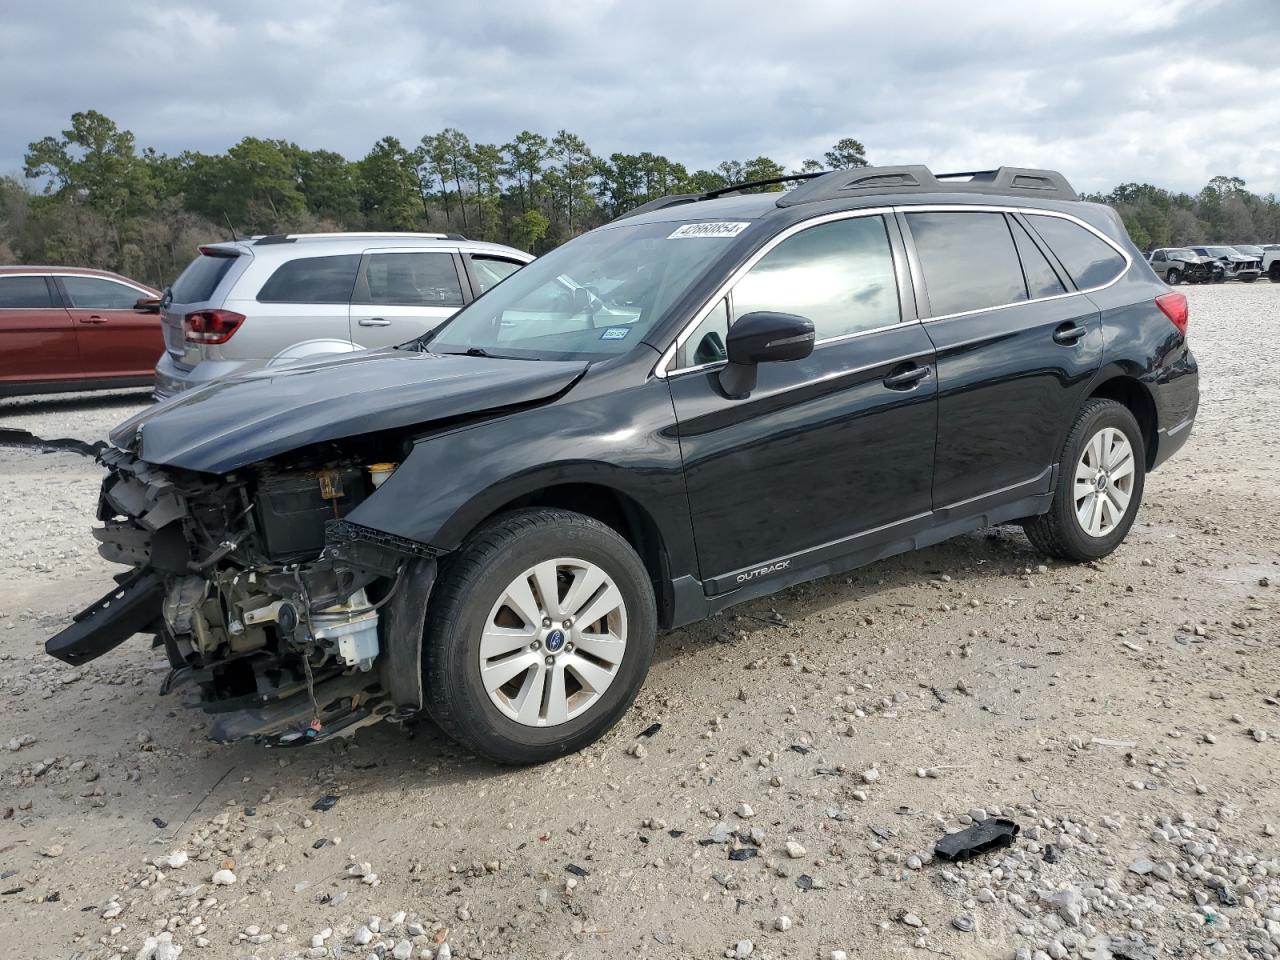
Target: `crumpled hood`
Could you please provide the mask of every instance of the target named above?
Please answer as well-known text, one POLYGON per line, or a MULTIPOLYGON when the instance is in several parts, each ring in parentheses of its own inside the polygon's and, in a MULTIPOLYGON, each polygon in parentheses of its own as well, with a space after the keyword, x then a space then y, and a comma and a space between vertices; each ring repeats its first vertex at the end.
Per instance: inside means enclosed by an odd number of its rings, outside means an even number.
POLYGON ((109 436, 114 445, 135 452, 147 462, 205 472, 222 473, 307 445, 382 430, 406 427, 550 398, 572 384, 587 367, 586 361, 532 361, 435 354, 385 349, 249 373, 211 382, 153 406, 116 427, 109 436))

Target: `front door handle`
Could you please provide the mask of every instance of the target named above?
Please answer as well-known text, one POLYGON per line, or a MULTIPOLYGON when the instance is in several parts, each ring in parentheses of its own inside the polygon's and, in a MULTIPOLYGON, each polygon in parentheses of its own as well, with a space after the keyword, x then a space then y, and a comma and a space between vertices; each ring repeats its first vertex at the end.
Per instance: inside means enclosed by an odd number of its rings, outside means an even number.
POLYGON ((1063 345, 1074 345, 1087 334, 1087 328, 1071 323, 1067 323, 1058 327, 1053 334, 1053 340, 1057 343, 1063 345))
POLYGON ((899 390, 911 389, 924 379, 929 376, 931 369, 927 366, 913 366, 887 376, 882 381, 887 388, 899 390))
POLYGON ((104 324, 108 322, 106 318, 96 315, 92 315, 88 317, 79 319, 82 323, 98 325, 99 324, 104 324))
POLYGON ((383 318, 365 318, 358 321, 359 325, 367 327, 383 327, 391 325, 391 321, 383 318))

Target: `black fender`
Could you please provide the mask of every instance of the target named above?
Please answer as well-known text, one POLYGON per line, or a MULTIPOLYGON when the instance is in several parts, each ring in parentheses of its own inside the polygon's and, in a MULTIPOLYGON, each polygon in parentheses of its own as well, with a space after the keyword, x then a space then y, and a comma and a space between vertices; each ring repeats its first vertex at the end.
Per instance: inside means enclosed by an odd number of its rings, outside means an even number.
POLYGON ((483 520, 531 493, 551 487, 585 484, 614 491, 640 507, 659 534, 672 578, 697 571, 673 405, 665 380, 648 378, 629 388, 617 385, 626 378, 611 370, 592 371, 574 390, 557 401, 416 441, 407 457, 377 491, 347 515, 348 522, 426 545, 438 554, 452 551, 483 520))

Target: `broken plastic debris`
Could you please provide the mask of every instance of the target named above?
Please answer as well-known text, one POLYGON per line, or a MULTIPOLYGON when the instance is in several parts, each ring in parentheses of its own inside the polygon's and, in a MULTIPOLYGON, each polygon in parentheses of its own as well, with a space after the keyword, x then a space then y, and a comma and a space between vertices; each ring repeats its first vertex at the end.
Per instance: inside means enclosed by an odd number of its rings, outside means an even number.
POLYGON ((662 726, 661 722, 655 722, 638 734, 638 736, 648 738, 653 736, 661 730, 662 726))
POLYGON ((332 809, 339 799, 338 795, 323 795, 313 804, 311 809, 315 811, 324 812, 332 809))
POLYGON ((565 868, 566 871, 578 877, 585 877, 589 875, 589 871, 575 864, 570 863, 565 868))
POLYGON ((1002 818, 990 818, 956 833, 946 835, 935 844, 935 854, 944 860, 955 861, 968 859, 988 851, 1011 846, 1020 829, 1019 825, 1010 820, 1002 818))
POLYGON ((754 847, 742 847, 730 851, 729 858, 732 861, 742 861, 754 858, 758 855, 758 849, 754 847))

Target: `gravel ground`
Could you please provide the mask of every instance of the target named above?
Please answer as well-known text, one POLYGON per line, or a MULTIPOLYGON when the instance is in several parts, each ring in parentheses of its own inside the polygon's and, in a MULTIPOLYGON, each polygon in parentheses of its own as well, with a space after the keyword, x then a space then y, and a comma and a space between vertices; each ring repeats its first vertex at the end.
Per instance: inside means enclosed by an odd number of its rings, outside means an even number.
MULTIPOLYGON (((157 692, 166 668, 159 654, 136 641, 78 670, 43 657, 41 642, 105 589, 109 572, 88 534, 99 478, 91 459, 75 453, 0 447, 0 560, 6 571, 0 599, 0 924, 15 955, 65 958, 284 957, 827 957, 1110 958, 1280 956, 1280 824, 1277 469, 1280 350, 1274 328, 1280 288, 1266 283, 1188 289, 1204 401, 1190 446, 1148 481, 1147 500, 1126 545, 1105 562, 1080 566, 1045 562, 1016 529, 988 530, 737 608, 709 622, 661 636, 654 669, 635 707, 612 734, 585 752, 535 769, 502 770, 462 755, 429 725, 367 728, 350 741, 287 752, 205 742, 203 718, 157 692), (998 814, 1022 826, 1014 846, 956 865, 933 858, 933 843, 946 832, 998 814)), ((0 426, 93 441, 146 400, 139 395, 0 401, 0 426)))

